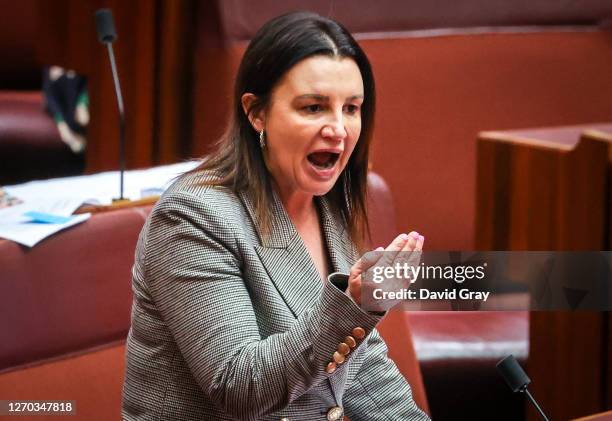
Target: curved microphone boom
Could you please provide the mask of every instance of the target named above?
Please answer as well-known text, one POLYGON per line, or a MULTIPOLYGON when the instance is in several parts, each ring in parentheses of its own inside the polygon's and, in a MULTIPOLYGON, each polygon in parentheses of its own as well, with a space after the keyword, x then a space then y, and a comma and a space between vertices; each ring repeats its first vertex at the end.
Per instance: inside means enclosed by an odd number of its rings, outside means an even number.
POLYGON ((115 27, 111 10, 107 9, 98 9, 95 14, 96 27, 98 38, 101 43, 106 44, 109 56, 114 83, 118 107, 119 118, 120 154, 119 158, 120 162, 120 198, 113 201, 121 201, 125 200, 124 195, 125 150, 125 126, 124 107, 121 89, 113 50, 112 43, 117 37, 115 27))

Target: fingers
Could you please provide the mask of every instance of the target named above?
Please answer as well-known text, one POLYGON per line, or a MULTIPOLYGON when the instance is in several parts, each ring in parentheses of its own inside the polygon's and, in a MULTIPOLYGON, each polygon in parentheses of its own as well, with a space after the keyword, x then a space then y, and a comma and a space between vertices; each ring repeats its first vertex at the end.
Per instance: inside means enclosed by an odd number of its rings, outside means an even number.
POLYGON ((385 251, 383 247, 379 247, 373 251, 365 253, 351 268, 350 273, 350 278, 355 278, 365 271, 370 267, 376 264, 381 257, 382 253, 380 252, 385 251))
POLYGON ((414 251, 422 251, 425 239, 425 237, 421 235, 419 235, 419 237, 417 241, 415 246, 414 251))
POLYGON ((419 264, 421 257, 421 253, 423 245, 424 239, 425 238, 418 233, 419 232, 413 231, 409 234, 410 239, 406 243, 402 249, 387 265, 391 266, 395 264, 415 266, 419 264))
POLYGON ((414 251, 420 237, 421 237, 418 232, 414 231, 413 231, 408 234, 409 238, 405 245, 402 249, 401 251, 403 252, 408 251, 414 251))
POLYGON ((361 274, 368 270, 371 267, 375 265, 383 265, 392 261, 396 254, 400 252, 410 238, 407 234, 401 234, 393 240, 389 246, 385 249, 379 247, 372 252, 369 252, 365 254, 352 266, 349 275, 349 286, 348 290, 350 295, 356 301, 359 299, 361 287, 361 274), (390 257, 388 252, 392 252, 390 257))
POLYGON ((385 251, 389 252, 398 252, 402 250, 406 243, 410 240, 411 236, 412 235, 403 234, 401 234, 393 240, 385 250, 385 251))
POLYGON ((373 251, 365 253, 351 268, 349 280, 353 280, 369 269, 371 267, 375 265, 381 265, 390 264, 397 256, 400 252, 407 251, 421 251, 423 246, 424 237, 413 231, 408 234, 401 234, 394 239, 386 248, 379 247, 373 251), (383 251, 386 253, 381 253, 383 251))
POLYGON ((374 265, 381 257, 384 250, 384 248, 383 247, 379 247, 374 250, 366 253, 365 253, 360 260, 362 260, 362 265, 367 268, 368 267, 374 265))
POLYGON ((410 242, 412 240, 412 236, 408 234, 401 234, 393 240, 389 246, 385 250, 385 257, 389 257, 392 261, 396 254, 403 250, 410 242))
MULTIPOLYGON (((394 239, 386 248, 379 247, 372 251, 366 253, 351 267, 349 276, 347 293, 359 306, 361 303, 362 276, 367 270, 374 266, 380 266, 391 265, 402 252, 407 251, 422 251, 424 241, 424 237, 420 235, 417 232, 413 231, 408 234, 401 234, 394 239)), ((418 256, 417 260, 421 259, 418 256)))
POLYGON ((361 275, 356 275, 358 276, 354 277, 349 278, 349 283, 347 292, 350 297, 359 305, 361 304, 361 275))

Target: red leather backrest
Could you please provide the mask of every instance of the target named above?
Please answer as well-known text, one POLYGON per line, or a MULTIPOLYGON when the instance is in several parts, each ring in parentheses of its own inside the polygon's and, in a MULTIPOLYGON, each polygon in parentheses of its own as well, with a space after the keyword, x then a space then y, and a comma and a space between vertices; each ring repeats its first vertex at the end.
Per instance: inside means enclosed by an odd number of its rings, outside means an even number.
POLYGON ((135 208, 98 214, 81 224, 49 238, 31 249, 6 240, 0 240, 0 296, 2 300, 0 311, 3 339, 0 343, 0 371, 13 367, 111 342, 125 338, 129 328, 132 297, 130 280, 136 242, 149 208, 135 208))
MULTIPOLYGON (((392 311, 386 315, 377 328, 385 340, 389 350, 388 355, 395 363, 400 371, 411 385, 414 399, 418 406, 429 413, 429 408, 419 365, 413 345, 409 322, 409 313, 402 311, 392 311)), ((368 191, 369 195, 368 206, 372 237, 372 247, 382 246, 386 247, 393 238, 400 233, 396 231, 394 204, 388 186, 382 177, 371 171, 368 177, 368 191)))
POLYGON ((443 7, 438 3, 427 0, 339 0, 261 0, 255 2, 248 0, 216 0, 224 37, 231 41, 239 41, 251 39, 259 28, 269 19, 290 11, 307 10, 338 20, 353 33, 391 32, 422 29, 541 25, 595 25, 612 16, 612 3, 601 0, 582 0, 578 2, 560 2, 552 0, 533 2, 509 2, 505 0, 469 0, 445 2, 443 7))
POLYGON ((384 179, 373 171, 368 174, 368 201, 367 206, 371 232, 371 248, 375 248, 380 246, 385 247, 401 232, 397 231, 393 198, 390 190, 384 179))
POLYGON ((414 400, 419 407, 426 412, 430 413, 426 392, 419 364, 414 347, 410 326, 410 313, 405 311, 390 311, 377 328, 387 344, 388 350, 388 356, 392 359, 411 386, 414 400))

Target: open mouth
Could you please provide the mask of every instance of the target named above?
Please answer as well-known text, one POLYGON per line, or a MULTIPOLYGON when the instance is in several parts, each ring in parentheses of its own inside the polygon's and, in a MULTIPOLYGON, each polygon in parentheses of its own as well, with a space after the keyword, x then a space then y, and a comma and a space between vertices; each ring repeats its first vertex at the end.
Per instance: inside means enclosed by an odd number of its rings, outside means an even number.
POLYGON ((339 158, 341 154, 334 152, 315 152, 308 155, 307 158, 312 165, 319 169, 330 169, 335 165, 339 158))

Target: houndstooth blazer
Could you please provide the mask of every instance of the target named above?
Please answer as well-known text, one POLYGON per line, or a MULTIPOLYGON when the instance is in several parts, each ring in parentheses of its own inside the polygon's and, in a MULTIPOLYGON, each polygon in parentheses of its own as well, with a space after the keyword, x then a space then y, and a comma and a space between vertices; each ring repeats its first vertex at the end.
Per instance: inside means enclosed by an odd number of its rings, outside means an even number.
MULTIPOLYGON (((428 420, 413 401, 410 387, 386 354, 387 348, 375 328, 381 317, 364 312, 330 281, 346 275, 332 274, 326 282, 322 281, 304 245, 277 196, 272 205, 272 234, 262 238, 255 223, 253 202, 247 193, 236 194, 225 188, 203 186, 202 181, 210 175, 196 173, 183 176, 170 187, 153 209, 140 235, 133 270, 133 293, 132 322, 127 341, 125 381, 123 391, 122 415, 124 420, 299 420, 305 421, 342 419, 342 412, 352 420, 428 420), (338 346, 360 326, 366 333, 331 375, 326 369, 338 346)), ((352 242, 324 198, 317 198, 324 236, 335 272, 347 273, 357 256, 352 242)))

